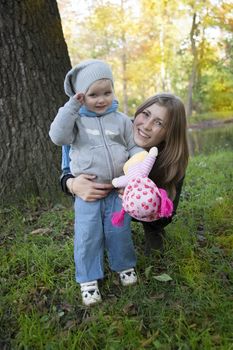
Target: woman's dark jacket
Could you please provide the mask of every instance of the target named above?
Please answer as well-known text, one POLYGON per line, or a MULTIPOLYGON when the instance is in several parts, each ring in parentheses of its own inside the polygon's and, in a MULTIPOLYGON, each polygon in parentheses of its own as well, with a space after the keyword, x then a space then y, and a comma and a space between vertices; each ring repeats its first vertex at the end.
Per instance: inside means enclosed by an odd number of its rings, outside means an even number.
MULTIPOLYGON (((146 231, 150 231, 155 233, 157 232, 161 232, 164 228, 166 226, 170 223, 171 223, 173 217, 176 213, 176 209, 177 209, 183 184, 184 178, 184 177, 177 183, 176 188, 176 195, 174 200, 173 201, 173 212, 171 217, 167 218, 162 218, 158 220, 150 222, 142 222, 143 226, 146 231)), ((69 169, 67 168, 68 169, 63 169, 63 173, 60 179, 60 181, 61 187, 63 192, 69 195, 71 195, 66 185, 67 180, 70 178, 74 178, 74 176, 73 175, 69 173, 69 169)))

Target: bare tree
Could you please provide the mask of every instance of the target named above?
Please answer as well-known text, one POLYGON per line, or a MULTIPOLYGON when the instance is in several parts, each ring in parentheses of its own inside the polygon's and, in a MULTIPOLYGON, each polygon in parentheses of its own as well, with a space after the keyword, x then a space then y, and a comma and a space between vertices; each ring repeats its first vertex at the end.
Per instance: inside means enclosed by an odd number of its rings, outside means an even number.
POLYGON ((0 80, 1 84, 0 103, 0 161, 1 165, 0 178, 0 202, 11 202, 29 195, 45 196, 51 199, 59 188, 58 183, 60 156, 60 150, 52 144, 48 136, 49 126, 59 106, 65 102, 66 98, 63 91, 63 85, 64 75, 71 66, 66 45, 64 40, 60 18, 56 0, 39 1, 41 0, 29 1, 1 0, 0 5, 0 80))

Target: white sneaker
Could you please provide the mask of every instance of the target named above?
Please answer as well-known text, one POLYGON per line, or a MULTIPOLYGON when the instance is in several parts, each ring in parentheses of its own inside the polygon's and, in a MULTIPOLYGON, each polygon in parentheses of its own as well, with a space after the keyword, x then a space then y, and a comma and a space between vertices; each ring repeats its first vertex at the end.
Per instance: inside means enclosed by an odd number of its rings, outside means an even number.
POLYGON ((132 268, 130 269, 121 271, 120 273, 119 271, 120 280, 122 285, 125 286, 132 285, 136 283, 137 281, 137 276, 135 271, 134 268, 132 268))
POLYGON ((92 281, 83 283, 80 283, 82 298, 83 304, 87 306, 89 306, 97 303, 102 301, 98 286, 98 284, 97 280, 92 281))

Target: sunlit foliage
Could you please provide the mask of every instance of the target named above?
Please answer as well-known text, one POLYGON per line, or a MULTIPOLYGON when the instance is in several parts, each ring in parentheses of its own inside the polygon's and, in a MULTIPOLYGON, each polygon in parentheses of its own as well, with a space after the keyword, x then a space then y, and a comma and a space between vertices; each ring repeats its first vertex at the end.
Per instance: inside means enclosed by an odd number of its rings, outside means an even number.
POLYGON ((188 91, 191 85, 192 110, 193 114, 215 111, 233 111, 233 105, 233 36, 233 7, 230 0, 210 0, 206 1, 180 0, 169 1, 165 0, 152 0, 90 1, 83 2, 87 5, 84 12, 80 1, 80 7, 71 0, 58 0, 62 19, 64 34, 67 42, 72 63, 77 64, 80 60, 92 57, 105 59, 112 65, 116 83, 115 87, 122 109, 132 115, 135 107, 147 97, 159 91, 170 91, 175 93, 188 103, 188 91), (192 28, 192 22, 195 15, 195 22, 192 28))

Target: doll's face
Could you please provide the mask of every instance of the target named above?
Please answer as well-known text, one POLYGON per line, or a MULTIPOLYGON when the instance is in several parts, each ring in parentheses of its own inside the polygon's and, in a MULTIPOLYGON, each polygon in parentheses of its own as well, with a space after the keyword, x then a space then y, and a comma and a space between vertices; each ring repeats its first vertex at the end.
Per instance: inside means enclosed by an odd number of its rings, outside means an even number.
POLYGON ((134 140, 137 145, 147 150, 154 146, 158 146, 161 142, 165 140, 166 132, 167 115, 167 111, 166 107, 160 106, 156 104, 152 104, 152 105, 148 107, 138 114, 135 119, 133 124, 134 136, 134 140))

